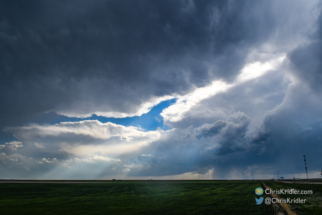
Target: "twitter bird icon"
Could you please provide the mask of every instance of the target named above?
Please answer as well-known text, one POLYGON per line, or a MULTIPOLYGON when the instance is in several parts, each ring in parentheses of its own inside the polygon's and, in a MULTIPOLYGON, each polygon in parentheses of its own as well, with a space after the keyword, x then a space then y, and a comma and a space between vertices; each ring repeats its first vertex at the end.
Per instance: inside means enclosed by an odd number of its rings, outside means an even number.
POLYGON ((256 205, 260 205, 263 201, 264 198, 262 197, 258 198, 260 199, 255 198, 256 204, 256 205))

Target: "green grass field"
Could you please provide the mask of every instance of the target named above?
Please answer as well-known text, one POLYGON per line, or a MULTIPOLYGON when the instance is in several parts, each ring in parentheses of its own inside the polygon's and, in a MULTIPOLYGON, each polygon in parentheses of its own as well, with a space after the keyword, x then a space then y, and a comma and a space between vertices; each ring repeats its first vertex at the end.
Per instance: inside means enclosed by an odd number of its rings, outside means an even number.
POLYGON ((272 189, 293 189, 291 188, 298 190, 311 190, 313 191, 313 195, 298 195, 288 194, 278 195, 282 198, 297 198, 306 199, 307 201, 303 204, 288 204, 290 205, 292 210, 297 214, 302 215, 318 215, 322 214, 322 185, 320 184, 289 184, 285 183, 269 182, 263 182, 272 189))
POLYGON ((114 181, 102 183, 54 184, 0 184, 0 214, 228 214, 232 215, 247 214, 274 214, 273 208, 264 204, 259 205, 255 205, 255 188, 262 186, 259 181, 114 181))

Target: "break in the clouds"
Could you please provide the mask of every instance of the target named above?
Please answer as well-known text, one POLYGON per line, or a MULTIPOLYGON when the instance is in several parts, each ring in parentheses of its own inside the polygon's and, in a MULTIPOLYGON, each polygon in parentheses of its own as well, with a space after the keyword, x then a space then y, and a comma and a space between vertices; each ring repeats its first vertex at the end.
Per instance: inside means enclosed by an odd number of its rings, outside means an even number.
POLYGON ((1 177, 36 178, 136 178, 154 177, 165 178, 250 178, 273 177, 278 170, 291 177, 300 175, 304 172, 303 153, 307 156, 308 169, 315 175, 321 166, 322 122, 321 82, 322 72, 322 26, 321 1, 295 1, 291 0, 261 1, 196 1, 190 0, 160 1, 9 1, 0 1, 0 165, 1 177))

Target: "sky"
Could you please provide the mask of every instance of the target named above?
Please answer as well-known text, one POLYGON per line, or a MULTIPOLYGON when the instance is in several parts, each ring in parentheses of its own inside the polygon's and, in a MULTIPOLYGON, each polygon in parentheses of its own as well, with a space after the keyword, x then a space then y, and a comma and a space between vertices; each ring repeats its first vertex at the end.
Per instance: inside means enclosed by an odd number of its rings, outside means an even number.
POLYGON ((284 178, 306 178, 303 156, 306 155, 309 178, 321 178, 322 158, 322 2, 317 0, 304 1, 294 0, 249 1, 245 0, 139 0, 135 1, 115 0, 18 1, 0 0, 0 178, 31 179, 248 179, 277 178, 277 171, 284 178))

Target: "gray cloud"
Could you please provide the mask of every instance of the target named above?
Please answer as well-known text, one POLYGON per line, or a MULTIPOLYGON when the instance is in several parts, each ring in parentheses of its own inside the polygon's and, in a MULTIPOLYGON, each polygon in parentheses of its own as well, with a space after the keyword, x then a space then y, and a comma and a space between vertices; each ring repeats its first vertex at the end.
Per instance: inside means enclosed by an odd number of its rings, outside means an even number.
POLYGON ((215 135, 219 133, 223 128, 224 127, 226 126, 226 122, 224 121, 218 121, 212 124, 205 124, 199 128, 196 129, 196 136, 199 140, 202 137, 206 137, 215 135))
POLYGON ((214 141, 218 141, 216 148, 214 150, 216 155, 223 155, 225 154, 243 150, 246 148, 246 141, 245 137, 250 120, 248 116, 241 112, 237 112, 229 117, 226 121, 218 121, 212 124, 205 124, 200 127, 195 129, 195 134, 198 139, 202 137, 206 138, 208 137, 217 136, 214 141))
POLYGON ((309 87, 317 91, 321 92, 322 80, 322 69, 321 71, 322 65, 322 14, 320 14, 318 21, 318 27, 317 31, 313 36, 313 40, 309 43, 297 48, 297 49, 290 53, 290 59, 293 64, 294 68, 293 72, 301 81, 306 83, 309 87))

